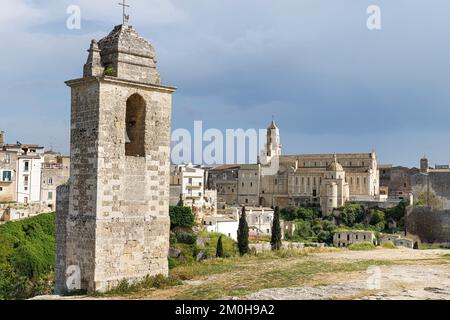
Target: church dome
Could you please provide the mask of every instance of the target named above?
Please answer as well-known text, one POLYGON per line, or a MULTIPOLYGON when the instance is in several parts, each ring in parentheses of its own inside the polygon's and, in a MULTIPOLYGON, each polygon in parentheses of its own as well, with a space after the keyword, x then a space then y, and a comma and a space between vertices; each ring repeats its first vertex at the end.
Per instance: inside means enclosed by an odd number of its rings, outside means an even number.
POLYGON ((339 171, 344 171, 344 170, 341 164, 338 162, 336 156, 334 160, 329 166, 328 164, 327 171, 334 171, 332 172, 339 171))

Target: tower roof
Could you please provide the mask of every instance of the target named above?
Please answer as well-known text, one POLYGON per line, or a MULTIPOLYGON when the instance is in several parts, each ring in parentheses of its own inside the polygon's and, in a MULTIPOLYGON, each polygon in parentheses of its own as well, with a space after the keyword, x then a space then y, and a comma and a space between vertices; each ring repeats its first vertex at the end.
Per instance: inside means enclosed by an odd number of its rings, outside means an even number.
POLYGON ((146 58, 153 59, 155 58, 155 51, 152 45, 146 40, 139 35, 132 26, 128 25, 116 25, 109 35, 99 41, 99 45, 103 57, 109 54, 126 53, 134 55, 138 55, 146 58))
POLYGON ((101 61, 101 65, 105 70, 109 69, 107 75, 116 77, 121 79, 138 82, 153 84, 161 84, 160 76, 156 68, 156 57, 154 48, 147 40, 140 36, 132 26, 125 24, 117 26, 104 38, 98 42, 98 47, 100 51, 101 61))
POLYGON ((275 120, 272 120, 272 121, 269 127, 267 128, 270 129, 278 129, 278 127, 276 125, 275 120))

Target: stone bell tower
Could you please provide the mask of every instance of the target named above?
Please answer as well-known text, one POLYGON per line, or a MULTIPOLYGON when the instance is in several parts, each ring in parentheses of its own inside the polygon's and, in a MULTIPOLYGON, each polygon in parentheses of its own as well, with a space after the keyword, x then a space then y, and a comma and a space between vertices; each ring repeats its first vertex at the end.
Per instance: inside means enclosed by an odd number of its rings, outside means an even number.
POLYGON ((106 291, 116 285, 122 280, 137 281, 148 275, 168 274, 169 227, 169 192, 171 113, 172 98, 175 88, 161 85, 160 77, 156 67, 155 53, 151 44, 137 34, 133 27, 125 24, 115 27, 109 35, 99 41, 92 40, 82 78, 68 81, 67 85, 71 88, 71 173, 69 185, 59 187, 57 201, 57 246, 55 270, 55 293, 64 293, 72 291, 106 291))

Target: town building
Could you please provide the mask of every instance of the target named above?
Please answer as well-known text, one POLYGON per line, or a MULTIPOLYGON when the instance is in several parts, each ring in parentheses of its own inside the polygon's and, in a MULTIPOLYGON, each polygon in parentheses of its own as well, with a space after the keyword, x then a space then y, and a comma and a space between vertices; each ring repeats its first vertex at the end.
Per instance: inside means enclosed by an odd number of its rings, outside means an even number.
POLYGON ((399 235, 389 234, 385 234, 380 237, 380 245, 383 245, 384 243, 391 242, 396 246, 403 247, 411 249, 413 249, 414 245, 414 241, 410 239, 405 238, 399 235))
POLYGON ((353 244, 358 243, 369 243, 376 244, 376 237, 372 231, 350 230, 339 230, 334 234, 333 241, 334 246, 339 247, 347 247, 353 244))
POLYGON ((179 165, 171 166, 170 183, 170 205, 175 206, 182 200, 184 205, 192 208, 194 213, 200 221, 204 215, 213 215, 217 213, 217 190, 209 190, 205 188, 205 170, 200 167, 190 164, 188 165, 179 165))
POLYGON ((207 232, 214 233, 219 233, 223 234, 236 241, 237 241, 237 233, 239 225, 239 221, 233 217, 227 216, 209 216, 204 218, 203 224, 207 232))
POLYGON ((3 143, 2 149, 3 161, 2 167, 8 167, 2 171, 2 179, 7 178, 4 180, 15 180, 15 197, 14 201, 21 204, 24 204, 40 202, 41 174, 41 167, 43 159, 43 147, 33 144, 23 144, 19 142, 15 144, 7 144, 3 143))
POLYGON ((68 183, 70 175, 70 156, 64 156, 59 153, 50 150, 45 152, 44 152, 42 165, 41 170, 41 204, 48 207, 51 211, 56 209, 56 190, 58 186, 63 185, 68 183))
POLYGON ((388 196, 389 199, 394 199, 403 200, 409 202, 411 193, 412 195, 411 177, 421 171, 417 168, 409 168, 400 166, 384 165, 379 165, 380 177, 380 194, 388 196))
POLYGON ((5 144, 5 134, 2 130, 0 133, 0 203, 5 203, 16 202, 17 198, 16 191, 16 180, 17 158, 17 152, 10 150, 6 149, 5 144))

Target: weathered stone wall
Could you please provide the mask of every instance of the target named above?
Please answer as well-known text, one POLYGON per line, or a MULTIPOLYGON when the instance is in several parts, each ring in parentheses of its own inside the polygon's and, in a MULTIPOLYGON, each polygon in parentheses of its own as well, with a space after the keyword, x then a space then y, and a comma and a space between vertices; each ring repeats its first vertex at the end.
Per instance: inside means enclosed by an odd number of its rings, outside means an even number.
POLYGON ((66 264, 67 244, 67 226, 69 210, 69 203, 70 187, 67 185, 63 185, 58 187, 57 186, 56 205, 57 214, 56 219, 56 236, 57 250, 55 256, 55 294, 62 294, 66 292, 66 288, 65 284, 66 280, 65 274, 67 266, 66 264))
POLYGON ((412 192, 414 197, 414 201, 418 199, 419 195, 425 193, 429 191, 431 195, 434 194, 439 201, 439 209, 446 210, 450 210, 450 172, 440 172, 436 171, 438 172, 420 173, 412 176, 412 192))
POLYGON ((422 208, 412 208, 408 210, 407 215, 406 223, 407 237, 424 244, 441 245, 450 245, 450 210, 435 210, 424 207, 422 208))

